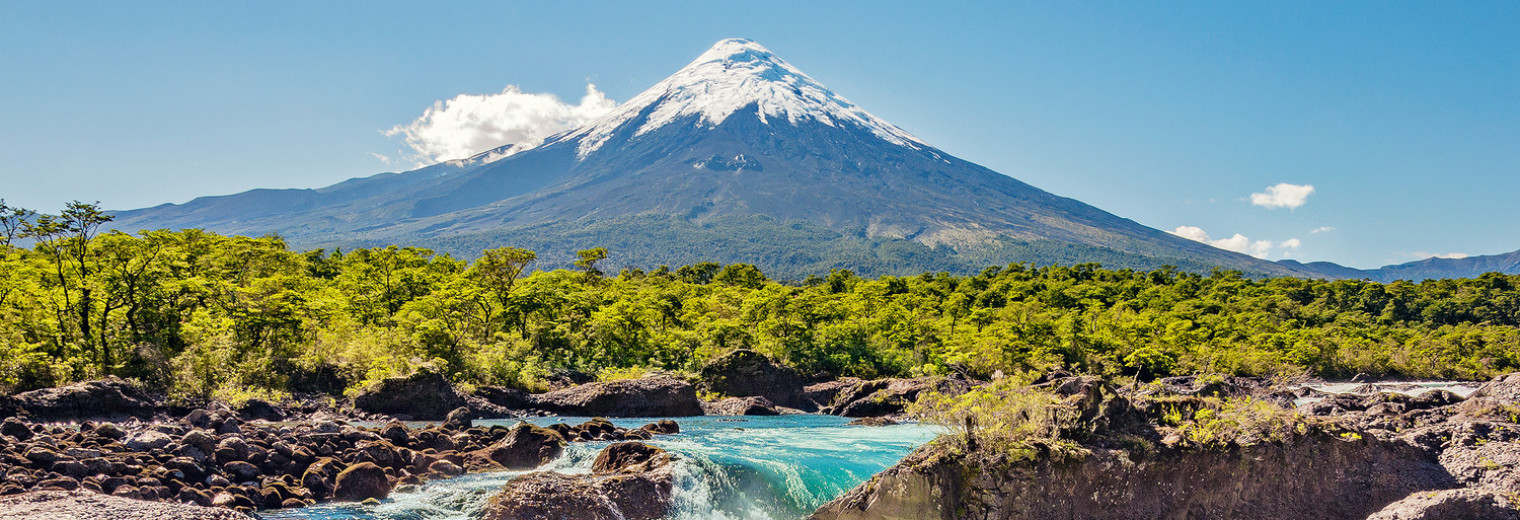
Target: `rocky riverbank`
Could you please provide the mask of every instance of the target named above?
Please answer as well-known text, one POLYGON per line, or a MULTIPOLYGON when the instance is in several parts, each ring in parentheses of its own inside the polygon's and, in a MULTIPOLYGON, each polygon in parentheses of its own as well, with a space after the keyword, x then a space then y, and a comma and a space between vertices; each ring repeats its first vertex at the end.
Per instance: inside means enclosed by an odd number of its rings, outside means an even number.
POLYGON ((1301 388, 1275 388, 1254 380, 1176 379, 1142 388, 1115 389, 1094 378, 1055 377, 1041 383, 1080 413, 1080 425, 1057 442, 1035 442, 1017 449, 973 445, 960 438, 945 438, 922 448, 896 465, 817 511, 812 519, 1154 519, 1171 518, 1266 519, 1417 519, 1516 520, 1520 473, 1520 373, 1490 381, 1467 398, 1440 389, 1413 395, 1394 393, 1316 395, 1285 417, 1292 417, 1273 436, 1209 438, 1201 420, 1178 427, 1178 417, 1195 416, 1208 405, 1207 396, 1234 395, 1244 403, 1292 405, 1307 393, 1301 388))
POLYGON ((397 488, 476 471, 533 469, 558 457, 568 442, 638 440, 680 431, 675 422, 663 421, 637 429, 619 428, 600 418, 577 425, 475 427, 464 407, 451 412, 443 425, 415 428, 396 422, 373 428, 334 421, 291 423, 245 422, 233 414, 195 410, 175 421, 106 423, 85 422, 73 427, 29 423, 11 416, 0 424, 0 496, 29 495, 0 507, 0 517, 52 500, 81 504, 80 491, 130 499, 223 508, 244 512, 260 509, 303 507, 325 500, 359 501, 384 498, 397 488))

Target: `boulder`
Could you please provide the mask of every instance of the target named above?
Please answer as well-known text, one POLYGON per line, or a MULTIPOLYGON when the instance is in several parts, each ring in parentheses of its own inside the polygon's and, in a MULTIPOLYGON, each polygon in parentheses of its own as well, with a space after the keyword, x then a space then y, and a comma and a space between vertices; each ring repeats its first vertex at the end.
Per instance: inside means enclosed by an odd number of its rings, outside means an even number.
POLYGON ((770 400, 762 396, 752 396, 750 397, 732 397, 713 402, 703 403, 705 414, 710 415, 733 416, 771 416, 782 414, 770 400))
MULTIPOLYGON (((1460 482, 1469 487, 1487 487, 1520 491, 1520 443, 1514 442, 1489 440, 1482 442, 1475 442, 1451 446, 1442 451, 1439 457, 1441 465, 1460 482)), ((1460 434, 1453 435, 1454 440, 1461 439, 1460 434)))
POLYGON ((99 420, 113 420, 131 417, 149 418, 159 409, 154 403, 159 401, 136 385, 115 376, 100 380, 82 382, 59 387, 35 390, 15 395, 10 398, 9 406, 39 422, 99 420))
POLYGON ((637 443, 624 443, 610 446, 599 454, 592 475, 566 475, 549 472, 532 473, 515 478, 507 483, 501 493, 492 499, 483 516, 484 520, 654 520, 668 517, 671 511, 673 482, 673 456, 658 448, 637 443))
POLYGON ((679 424, 674 421, 666 419, 662 420, 642 426, 641 429, 656 434, 675 434, 680 432, 679 424))
POLYGON ((813 410, 817 406, 803 398, 803 390, 806 382, 804 377, 793 369, 773 362, 770 358, 751 350, 739 349, 720 356, 701 368, 699 375, 703 385, 709 390, 726 396, 760 396, 783 406, 813 410))
POLYGON ((158 431, 149 430, 138 434, 125 442, 126 447, 131 450, 141 452, 161 450, 173 442, 173 438, 166 434, 158 431))
POLYGON ((115 424, 109 423, 105 423, 97 426, 93 431, 94 434, 102 438, 113 440, 120 440, 125 438, 127 433, 115 424))
POLYGON ((834 405, 823 410, 829 414, 848 417, 864 417, 903 414, 906 406, 916 401, 920 394, 926 391, 954 394, 965 393, 972 386, 964 380, 948 378, 893 378, 859 382, 840 391, 834 401, 834 405))
POLYGON ((234 461, 226 463, 221 467, 231 481, 237 483, 254 481, 258 480, 262 472, 258 467, 248 462, 242 461, 234 461))
POLYGON ((472 427, 475 415, 468 407, 459 407, 449 412, 444 420, 443 428, 449 430, 466 430, 472 427))
POLYGON ((363 411, 421 420, 443 420, 450 411, 465 405, 466 401, 442 374, 428 367, 423 367, 409 376, 388 378, 367 388, 354 398, 354 406, 363 411))
POLYGON ((858 378, 848 377, 805 386, 802 395, 803 402, 799 408, 810 411, 824 410, 833 406, 841 394, 864 381, 858 378))
POLYGON ((383 468, 370 462, 362 462, 351 466, 338 474, 333 497, 338 500, 349 501, 362 501, 368 499, 384 499, 389 495, 393 487, 383 468))
POLYGON ((491 386, 481 386, 476 389, 475 396, 503 409, 520 413, 526 411, 532 410, 536 405, 530 394, 521 390, 510 388, 491 386))
POLYGON ((0 425, 0 435, 5 435, 13 438, 19 441, 26 441, 31 439, 34 435, 29 426, 25 423, 15 417, 7 417, 0 425))
POLYGON ((524 423, 520 423, 498 442, 489 447, 473 453, 471 458, 473 469, 481 469, 492 465, 511 470, 521 470, 534 469, 555 459, 563 452, 564 441, 559 434, 552 430, 524 423))
POLYGON ((286 415, 285 411, 278 405, 261 399, 248 399, 237 408, 237 412, 241 419, 246 420, 262 420, 274 422, 285 420, 286 415))
POLYGON ((850 426, 869 426, 873 427, 890 426, 900 424, 896 421, 883 417, 868 417, 853 420, 846 424, 850 426))
POLYGON ((696 389, 687 382, 669 376, 658 376, 646 378, 586 384, 534 396, 539 408, 563 415, 622 417, 671 417, 703 415, 702 402, 697 396, 696 389))
POLYGON ((1472 398, 1483 397, 1491 398, 1510 403, 1520 403, 1520 371, 1496 377, 1492 380, 1483 384, 1468 397, 1472 398))
POLYGON ((1515 520, 1520 517, 1520 512, 1512 501, 1511 496, 1491 489, 1451 489, 1436 491, 1424 491, 1413 493, 1369 516, 1365 520, 1515 520))
POLYGON ((593 474, 630 473, 640 473, 652 471, 661 466, 669 463, 670 456, 664 449, 638 442, 625 442, 611 445, 601 451, 593 462, 592 468, 593 474))

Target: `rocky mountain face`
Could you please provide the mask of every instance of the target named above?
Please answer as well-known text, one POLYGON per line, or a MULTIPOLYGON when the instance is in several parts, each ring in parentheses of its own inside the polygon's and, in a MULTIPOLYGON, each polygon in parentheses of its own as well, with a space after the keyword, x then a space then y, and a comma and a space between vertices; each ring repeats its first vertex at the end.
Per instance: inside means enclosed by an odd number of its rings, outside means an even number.
POLYGON ((403 173, 387 173, 313 190, 262 190, 119 213, 116 227, 124 230, 193 227, 234 234, 279 233, 297 247, 369 246, 395 243, 428 247, 470 258, 483 248, 511 245, 538 250, 545 263, 557 265, 579 248, 605 246, 612 250, 611 264, 647 267, 704 261, 749 262, 783 278, 828 272, 829 268, 849 268, 863 274, 915 274, 928 270, 967 272, 1016 261, 1069 264, 1092 261, 1115 267, 1154 268, 1165 264, 1203 272, 1218 266, 1264 275, 1323 276, 1306 266, 1268 262, 1187 240, 1050 193, 946 153, 858 107, 757 44, 744 40, 723 40, 682 69, 595 122, 532 145, 508 145, 470 158, 403 173))

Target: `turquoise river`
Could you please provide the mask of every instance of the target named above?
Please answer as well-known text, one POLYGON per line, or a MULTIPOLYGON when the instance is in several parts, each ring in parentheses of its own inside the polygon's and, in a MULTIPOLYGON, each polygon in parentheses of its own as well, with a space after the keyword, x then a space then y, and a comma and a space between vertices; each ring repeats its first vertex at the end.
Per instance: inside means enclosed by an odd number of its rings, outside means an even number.
MULTIPOLYGON (((682 430, 680 434, 661 436, 650 442, 678 455, 674 520, 793 520, 803 518, 819 506, 870 478, 937 435, 932 427, 911 424, 883 427, 846 426, 847 418, 813 415, 764 417, 697 417, 675 418, 682 430)), ((379 505, 367 506, 350 503, 328 503, 300 509, 260 512, 268 520, 329 520, 346 519, 433 520, 478 518, 488 501, 506 481, 522 472, 492 472, 430 482, 414 491, 396 493, 379 505)), ((608 442, 572 443, 561 458, 538 470, 585 474, 597 454, 608 442)), ((578 424, 586 418, 554 417, 528 420, 543 425, 559 422, 578 424)), ((634 428, 656 419, 614 419, 617 426, 634 428)), ((516 420, 476 421, 477 425, 514 424, 516 420)))

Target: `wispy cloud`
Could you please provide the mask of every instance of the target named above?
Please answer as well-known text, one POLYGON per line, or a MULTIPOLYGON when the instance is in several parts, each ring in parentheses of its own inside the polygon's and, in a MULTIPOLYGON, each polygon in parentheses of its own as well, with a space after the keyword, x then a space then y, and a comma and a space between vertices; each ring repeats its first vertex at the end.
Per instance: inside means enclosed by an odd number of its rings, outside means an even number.
POLYGON ((1327 232, 1334 231, 1338 228, 1331 226, 1324 226, 1313 229, 1309 232, 1312 234, 1317 234, 1327 232))
POLYGON ((1269 240, 1252 240, 1240 233, 1236 233, 1227 238, 1213 239, 1204 229, 1194 226, 1179 226, 1170 233, 1175 235, 1223 249, 1262 258, 1267 258, 1275 251, 1281 252, 1285 257, 1289 251, 1298 249, 1302 245, 1300 239, 1292 238, 1276 243, 1269 240))
POLYGON ((1304 205, 1308 196, 1314 192, 1315 188, 1311 185, 1297 185, 1286 183, 1281 183, 1268 187, 1264 193, 1252 193, 1249 198, 1252 204, 1272 209, 1281 208, 1294 209, 1304 205))
POLYGON ((1421 251, 1411 253, 1411 256, 1420 259, 1432 258, 1449 259, 1461 259, 1468 258, 1470 255, 1466 253, 1459 252, 1439 253, 1433 253, 1421 251))
POLYGON ((371 155, 383 163, 388 165, 392 163, 392 158, 384 154, 370 152, 370 156, 371 155))
POLYGON ((461 94, 445 101, 437 101, 413 122, 383 131, 386 136, 403 136, 413 153, 413 161, 438 162, 467 158, 483 151, 511 144, 521 145, 518 150, 535 146, 551 135, 580 126, 610 111, 617 104, 589 84, 579 104, 570 104, 549 93, 524 93, 516 86, 509 86, 499 93, 486 95, 461 94))

